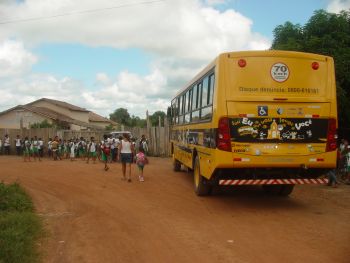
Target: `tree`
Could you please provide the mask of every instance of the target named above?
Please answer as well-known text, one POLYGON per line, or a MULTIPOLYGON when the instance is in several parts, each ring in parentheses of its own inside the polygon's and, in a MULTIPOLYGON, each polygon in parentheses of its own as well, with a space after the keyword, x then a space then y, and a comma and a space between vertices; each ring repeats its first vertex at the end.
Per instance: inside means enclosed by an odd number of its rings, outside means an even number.
POLYGON ((140 117, 132 115, 132 117, 131 118, 128 126, 133 127, 140 127, 142 128, 146 126, 146 121, 145 119, 141 119, 140 117))
POLYGON ((115 127, 111 124, 110 124, 106 126, 105 125, 105 130, 108 131, 112 131, 114 128, 115 127))
POLYGON ((294 25, 290 22, 286 22, 284 25, 280 25, 278 26, 273 30, 274 38, 272 46, 272 49, 291 50, 300 51, 302 50, 303 36, 303 32, 302 27, 298 24, 294 25))
POLYGON ((283 25, 277 26, 274 30, 274 39, 271 49, 289 50, 316 53, 330 56, 334 58, 335 64, 337 88, 339 123, 340 127, 349 127, 350 119, 350 32, 350 11, 343 11, 338 14, 329 13, 323 10, 317 10, 304 27, 287 22, 283 25))
POLYGON ((123 108, 118 108, 111 114, 110 115, 110 119, 122 125, 129 125, 131 119, 127 109, 123 108))
POLYGON ((149 117, 150 119, 151 125, 154 126, 158 126, 159 124, 159 117, 161 117, 161 120, 164 126, 164 118, 166 117, 166 113, 162 111, 157 111, 155 112, 149 117))

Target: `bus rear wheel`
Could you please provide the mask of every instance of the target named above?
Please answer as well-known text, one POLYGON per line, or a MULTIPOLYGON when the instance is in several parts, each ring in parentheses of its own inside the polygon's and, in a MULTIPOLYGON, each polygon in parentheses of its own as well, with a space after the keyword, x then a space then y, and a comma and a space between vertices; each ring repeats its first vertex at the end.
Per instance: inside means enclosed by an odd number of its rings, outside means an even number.
POLYGON ((181 170, 181 164, 177 159, 173 158, 173 169, 176 173, 177 172, 181 170))
POLYGON ((293 190, 295 185, 263 185, 263 189, 266 193, 270 194, 283 196, 287 196, 291 194, 293 190))
POLYGON ((205 196, 210 194, 211 192, 211 186, 206 178, 201 175, 200 168, 200 163, 198 155, 195 159, 194 168, 193 175, 194 173, 194 187, 195 193, 199 196, 205 196))
POLYGON ((282 185, 281 189, 279 193, 279 195, 283 196, 287 196, 291 194, 293 190, 295 185, 282 185))

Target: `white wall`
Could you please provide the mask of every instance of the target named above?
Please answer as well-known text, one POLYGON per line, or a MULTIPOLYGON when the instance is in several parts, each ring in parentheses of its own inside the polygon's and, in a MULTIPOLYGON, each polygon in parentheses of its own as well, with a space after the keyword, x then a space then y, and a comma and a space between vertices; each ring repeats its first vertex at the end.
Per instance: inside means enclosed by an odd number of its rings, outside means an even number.
MULTIPOLYGON (((9 112, 2 115, 0 115, 0 128, 19 129, 20 127, 21 119, 23 122, 23 127, 25 128, 29 128, 31 124, 38 123, 40 123, 46 119, 46 118, 42 116, 28 111, 22 110, 13 110, 9 112)), ((48 123, 52 123, 52 119, 47 119, 48 123)))

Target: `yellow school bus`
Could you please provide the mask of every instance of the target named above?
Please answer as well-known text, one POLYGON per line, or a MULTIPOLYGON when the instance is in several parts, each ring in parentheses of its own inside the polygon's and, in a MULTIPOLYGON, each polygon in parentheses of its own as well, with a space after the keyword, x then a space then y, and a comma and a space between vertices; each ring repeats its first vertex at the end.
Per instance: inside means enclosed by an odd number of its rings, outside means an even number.
POLYGON ((307 53, 283 51, 245 51, 221 54, 196 76, 178 93, 171 103, 172 120, 171 135, 171 149, 173 158, 174 170, 179 171, 182 165, 193 171, 195 192, 199 195, 208 195, 214 185, 262 185, 266 191, 288 196, 296 184, 325 184, 327 179, 318 178, 328 170, 336 167, 337 111, 335 76, 333 59, 327 56, 307 53))

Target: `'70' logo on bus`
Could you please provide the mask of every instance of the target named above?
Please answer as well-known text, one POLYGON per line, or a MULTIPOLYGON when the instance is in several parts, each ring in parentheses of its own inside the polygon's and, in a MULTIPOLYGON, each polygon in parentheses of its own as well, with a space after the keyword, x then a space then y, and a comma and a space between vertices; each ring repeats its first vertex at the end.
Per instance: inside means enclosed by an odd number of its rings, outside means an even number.
POLYGON ((283 63, 275 63, 271 68, 270 74, 271 72, 271 76, 275 81, 279 82, 283 82, 286 81, 289 77, 289 69, 287 65, 283 63))

